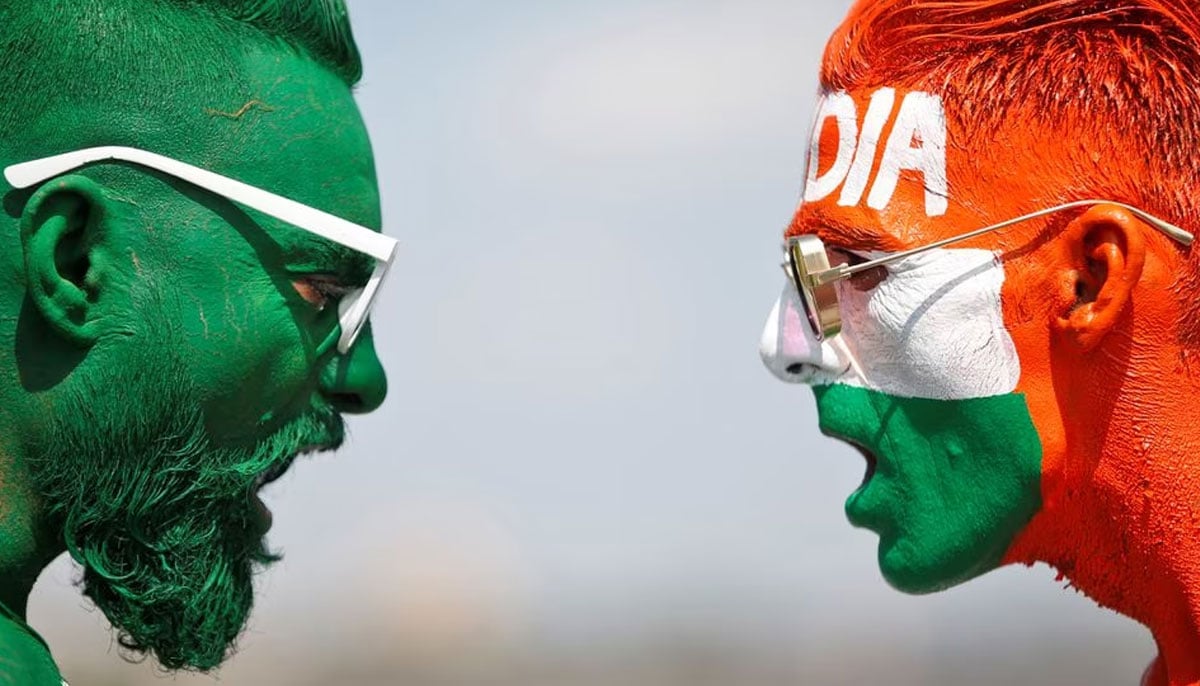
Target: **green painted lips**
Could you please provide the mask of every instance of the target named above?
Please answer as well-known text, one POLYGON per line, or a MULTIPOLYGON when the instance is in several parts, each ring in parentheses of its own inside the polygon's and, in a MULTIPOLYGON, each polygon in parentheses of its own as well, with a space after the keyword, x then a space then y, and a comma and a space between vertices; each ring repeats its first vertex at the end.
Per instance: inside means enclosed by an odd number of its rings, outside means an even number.
POLYGON ((848 498, 845 511, 852 524, 880 534, 879 563, 887 582, 907 593, 926 593, 945 589, 996 568, 1015 537, 1041 506, 1040 486, 1042 449, 1023 395, 1016 394, 951 401, 897 397, 858 387, 835 385, 815 388, 822 433, 851 442, 868 455, 869 467, 865 483, 848 498))

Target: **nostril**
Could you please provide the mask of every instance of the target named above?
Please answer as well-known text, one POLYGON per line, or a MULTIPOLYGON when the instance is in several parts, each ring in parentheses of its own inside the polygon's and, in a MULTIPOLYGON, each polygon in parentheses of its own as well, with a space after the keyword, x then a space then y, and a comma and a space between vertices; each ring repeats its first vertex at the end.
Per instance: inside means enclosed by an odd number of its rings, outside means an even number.
POLYGON ((354 393, 329 393, 325 396, 338 411, 349 413, 357 413, 362 411, 365 404, 361 395, 354 393))

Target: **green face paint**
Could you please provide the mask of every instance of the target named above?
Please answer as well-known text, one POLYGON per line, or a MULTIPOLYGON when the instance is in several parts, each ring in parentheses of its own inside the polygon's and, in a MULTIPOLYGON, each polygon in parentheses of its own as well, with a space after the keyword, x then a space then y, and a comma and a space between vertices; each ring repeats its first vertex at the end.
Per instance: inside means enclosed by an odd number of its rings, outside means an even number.
MULTIPOLYGON (((153 653, 165 667, 207 669, 220 665, 251 611, 253 566, 272 560, 262 540, 265 530, 254 495, 261 476, 280 472, 296 454, 310 447, 336 448, 343 436, 327 376, 330 367, 357 365, 376 387, 383 381, 374 357, 338 361, 317 352, 336 324, 336 307, 315 308, 301 297, 291 282, 312 275, 365 279, 358 262, 318 238, 139 168, 94 171, 109 189, 136 188, 132 208, 114 210, 114 269, 132 267, 127 288, 113 297, 128 297, 127 337, 99 344, 93 351, 94 362, 75 371, 56 406, 55 417, 90 417, 85 426, 69 420, 49 429, 49 444, 31 454, 29 465, 52 522, 63 529, 67 548, 84 569, 84 590, 120 631, 124 646, 153 653), (95 407, 105 388, 123 388, 121 405, 95 407)), ((221 164, 221 172, 331 212, 378 226, 378 203, 366 136, 345 84, 309 60, 250 53, 244 72, 274 109, 238 126, 242 140, 238 155, 221 164)))
MULTIPOLYGON (((372 264, 363 257, 296 228, 141 169, 104 169, 97 172, 115 177, 111 184, 138 188, 136 201, 152 209, 136 214, 155 224, 169 224, 170 240, 144 230, 145 225, 134 220, 123 222, 123 250, 137 257, 138 279, 154 279, 163 289, 161 317, 184 328, 178 340, 200 393, 206 425, 219 444, 249 445, 309 408, 332 357, 315 357, 338 323, 336 305, 319 309, 303 299, 292 283, 301 278, 330 276, 347 285, 362 285, 372 264)), ((217 115, 221 127, 235 127, 241 140, 237 155, 224 157, 214 170, 369 227, 381 226, 379 201, 369 140, 347 86, 331 73, 304 59, 248 50, 243 72, 272 111, 244 114, 252 120, 234 122, 217 115)), ((357 375, 359 389, 382 394, 386 380, 373 354, 369 331, 349 358, 341 361, 345 373, 357 375)), ((382 397, 366 398, 372 408, 382 397)))
POLYGON ((876 461, 864 485, 848 498, 845 509, 852 524, 880 534, 879 564, 887 581, 898 589, 910 593, 936 592, 997 568, 1013 539, 1040 507, 1041 445, 1023 396, 1013 395, 947 401, 895 397, 859 387, 836 385, 815 388, 822 432, 857 444, 873 455, 876 461))
MULTIPOLYGON (((18 620, 35 571, 65 547, 83 567, 84 590, 113 623, 123 649, 155 655, 165 667, 209 669, 223 661, 251 611, 254 568, 274 559, 263 539, 268 523, 254 494, 303 451, 335 447, 343 440, 341 413, 370 411, 382 403, 387 384, 368 329, 346 356, 323 344, 337 328, 336 298, 325 304, 322 286, 361 286, 370 263, 322 239, 151 170, 124 164, 98 164, 3 198, 7 222, 0 252, 0 345, 14 353, 0 358, 0 492, 0 597, 13 604, 18 620)), ((360 69, 340 0, 74 0, 0 9, 0 55, 38 64, 39 78, 10 83, 0 119, 14 133, 0 142, 0 165, 98 145, 130 145, 174 157, 378 230, 382 220, 369 140, 350 91, 360 69)))
POLYGON ((23 620, 12 613, 6 608, 0 606, 0 656, 4 656, 0 663, 0 684, 19 684, 23 686, 59 686, 63 683, 61 674, 51 658, 47 647, 42 639, 28 627, 23 620))

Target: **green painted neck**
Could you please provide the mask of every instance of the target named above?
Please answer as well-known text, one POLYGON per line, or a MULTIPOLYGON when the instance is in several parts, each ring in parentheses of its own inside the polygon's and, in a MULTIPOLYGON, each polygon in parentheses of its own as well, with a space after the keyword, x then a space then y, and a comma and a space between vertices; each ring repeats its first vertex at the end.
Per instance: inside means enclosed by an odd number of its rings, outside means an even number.
POLYGON ((0 456, 0 603, 22 620, 26 617, 28 597, 40 571, 64 550, 62 544, 48 534, 40 518, 37 499, 27 488, 28 481, 20 471, 14 460, 7 456, 0 456))

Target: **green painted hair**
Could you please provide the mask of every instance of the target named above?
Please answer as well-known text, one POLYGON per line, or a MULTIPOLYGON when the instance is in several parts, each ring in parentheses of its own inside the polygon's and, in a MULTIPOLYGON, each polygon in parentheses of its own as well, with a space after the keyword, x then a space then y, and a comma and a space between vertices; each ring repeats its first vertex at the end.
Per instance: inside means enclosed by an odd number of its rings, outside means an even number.
POLYGON ((118 144, 152 148, 166 154, 190 149, 211 149, 217 142, 207 139, 210 132, 198 130, 197 114, 209 109, 235 109, 242 104, 231 95, 251 93, 240 72, 250 50, 283 51, 307 57, 352 87, 362 76, 362 63, 351 31, 344 0, 41 0, 0 3, 0 131, 0 165, 86 145, 118 144))
MULTIPOLYGON (((351 31, 344 0, 41 0, 37 2, 12 2, 0 7, 0 65, 8 67, 24 59, 51 57, 58 45, 33 45, 38 37, 61 32, 92 35, 97 49, 96 57, 119 57, 121 47, 130 47, 159 30, 166 36, 182 23, 193 23, 192 30, 206 35, 210 30, 223 31, 230 37, 249 30, 268 40, 279 40, 303 51, 354 86, 362 77, 361 59, 351 31), (180 15, 170 11, 172 6, 184 12, 180 15)), ((186 42, 177 46, 177 50, 186 50, 190 45, 186 42)), ((141 54, 143 60, 151 55, 141 54)))
POLYGON ((361 59, 352 35, 344 0, 168 0, 181 6, 212 14, 216 18, 240 23, 272 37, 281 38, 306 51, 315 59, 337 73, 351 85, 356 84, 362 77, 361 59))

